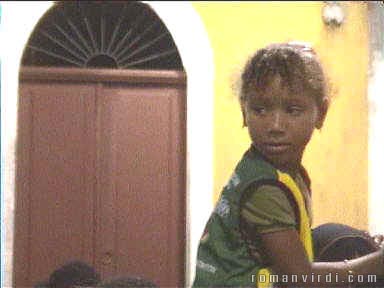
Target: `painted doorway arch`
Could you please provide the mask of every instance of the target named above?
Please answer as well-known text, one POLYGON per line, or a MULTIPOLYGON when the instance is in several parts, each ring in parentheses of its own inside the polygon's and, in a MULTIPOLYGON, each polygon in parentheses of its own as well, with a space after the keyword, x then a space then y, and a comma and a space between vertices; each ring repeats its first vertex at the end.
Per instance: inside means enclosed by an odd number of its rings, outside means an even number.
MULTIPOLYGON (((187 83, 187 204, 187 273, 186 278, 188 287, 194 274, 194 266, 198 240, 206 219, 212 208, 212 188, 213 176, 212 161, 213 135, 212 131, 213 119, 213 74, 214 68, 211 48, 207 35, 199 17, 190 3, 180 2, 148 2, 164 22, 171 33, 180 52, 188 78, 187 83)), ((2 125, 1 129, 2 189, 2 232, 5 240, 1 259, 2 263, 2 286, 12 286, 12 265, 15 181, 15 155, 17 135, 17 120, 18 76, 22 52, 30 34, 38 21, 51 6, 53 2, 2 2, 1 39, 8 39, 1 47, 2 82, 1 89, 2 125), (23 17, 23 21, 18 20, 23 17)))

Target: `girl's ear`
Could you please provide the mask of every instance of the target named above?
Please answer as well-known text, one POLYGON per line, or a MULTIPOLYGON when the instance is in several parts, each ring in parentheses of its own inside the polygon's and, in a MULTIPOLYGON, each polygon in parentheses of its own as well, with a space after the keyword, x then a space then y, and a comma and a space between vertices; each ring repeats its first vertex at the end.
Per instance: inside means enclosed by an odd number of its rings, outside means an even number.
POLYGON ((325 98, 319 108, 319 113, 316 122, 315 126, 317 129, 321 129, 325 120, 327 113, 329 105, 329 100, 326 98, 325 98))
POLYGON ((241 104, 241 108, 243 120, 243 127, 247 127, 246 115, 245 108, 245 103, 242 102, 241 104))

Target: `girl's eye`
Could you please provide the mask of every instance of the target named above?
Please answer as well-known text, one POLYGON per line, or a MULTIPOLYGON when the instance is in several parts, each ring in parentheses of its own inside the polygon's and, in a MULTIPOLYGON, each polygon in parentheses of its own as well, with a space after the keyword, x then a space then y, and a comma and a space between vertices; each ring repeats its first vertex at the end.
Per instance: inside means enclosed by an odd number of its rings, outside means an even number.
POLYGON ((253 106, 252 109, 256 114, 264 114, 266 112, 266 108, 263 106, 253 106))
POLYGON ((287 107, 287 113, 288 113, 292 115, 296 116, 300 115, 303 111, 303 108, 298 106, 291 106, 287 107))

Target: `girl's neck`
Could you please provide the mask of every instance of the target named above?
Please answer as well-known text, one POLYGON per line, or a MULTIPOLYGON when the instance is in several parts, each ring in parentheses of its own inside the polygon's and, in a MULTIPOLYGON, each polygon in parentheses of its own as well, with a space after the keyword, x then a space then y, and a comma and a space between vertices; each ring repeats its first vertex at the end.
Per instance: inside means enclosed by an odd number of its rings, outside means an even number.
POLYGON ((291 165, 288 167, 283 167, 281 168, 277 167, 279 170, 290 175, 293 179, 295 179, 297 175, 300 170, 300 168, 301 164, 294 164, 296 165, 291 165))
POLYGON ((290 163, 286 165, 282 166, 275 163, 270 159, 269 159, 264 155, 252 144, 252 149, 253 149, 265 160, 271 164, 277 169, 283 172, 288 174, 292 177, 295 178, 300 170, 301 164, 301 158, 294 162, 295 163, 290 163))

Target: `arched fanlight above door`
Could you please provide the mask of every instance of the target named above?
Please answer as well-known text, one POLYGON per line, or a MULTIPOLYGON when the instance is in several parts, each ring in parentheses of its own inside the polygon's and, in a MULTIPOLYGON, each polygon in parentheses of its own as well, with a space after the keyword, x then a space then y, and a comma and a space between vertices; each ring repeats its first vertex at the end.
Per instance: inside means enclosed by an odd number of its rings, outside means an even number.
POLYGON ((146 4, 134 1, 59 1, 51 8, 39 22, 30 37, 22 58, 22 64, 26 66, 41 66, 132 69, 161 69, 184 70, 179 53, 170 33, 162 21, 150 7, 146 4))

